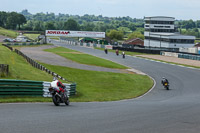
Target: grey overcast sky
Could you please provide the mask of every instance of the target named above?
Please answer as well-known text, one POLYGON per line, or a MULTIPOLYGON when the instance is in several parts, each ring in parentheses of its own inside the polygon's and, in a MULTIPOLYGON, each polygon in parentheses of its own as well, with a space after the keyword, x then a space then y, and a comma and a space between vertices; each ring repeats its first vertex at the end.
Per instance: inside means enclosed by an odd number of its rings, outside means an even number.
POLYGON ((191 19, 196 20, 200 20, 200 0, 0 0, 0 11, 12 12, 10 11, 20 12, 24 9, 26 9, 33 14, 42 12, 45 13, 53 13, 57 14, 60 13, 74 15, 79 15, 81 16, 85 14, 94 15, 101 15, 109 17, 118 17, 129 16, 133 18, 144 18, 144 16, 165 16, 174 17, 179 20, 187 20, 191 19))

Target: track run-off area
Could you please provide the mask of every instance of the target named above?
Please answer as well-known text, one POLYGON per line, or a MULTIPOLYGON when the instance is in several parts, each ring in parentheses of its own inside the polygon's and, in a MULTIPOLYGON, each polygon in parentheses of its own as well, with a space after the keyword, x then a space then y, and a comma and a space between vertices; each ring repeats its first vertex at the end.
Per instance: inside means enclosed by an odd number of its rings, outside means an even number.
POLYGON ((200 130, 200 89, 199 84, 200 70, 196 69, 163 63, 136 57, 128 56, 124 59, 120 56, 116 56, 115 53, 110 53, 106 54, 102 51, 90 48, 68 45, 57 41, 53 41, 54 45, 65 47, 113 61, 146 73, 154 79, 156 83, 154 88, 149 92, 143 96, 135 99, 107 102, 74 102, 69 106, 65 106, 65 105, 57 107, 52 104, 54 103, 32 103, 0 104, 0 128, 2 132, 7 133, 64 133, 198 133, 200 130), (163 76, 169 80, 170 86, 170 90, 168 91, 164 89, 160 82, 163 76))

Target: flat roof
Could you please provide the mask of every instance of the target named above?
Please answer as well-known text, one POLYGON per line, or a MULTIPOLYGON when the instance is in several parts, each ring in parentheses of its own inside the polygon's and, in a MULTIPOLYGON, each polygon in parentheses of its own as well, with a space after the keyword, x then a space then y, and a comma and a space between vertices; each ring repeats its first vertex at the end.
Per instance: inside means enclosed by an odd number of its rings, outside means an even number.
POLYGON ((182 38, 189 39, 195 39, 195 36, 188 35, 184 35, 177 33, 150 33, 150 35, 164 36, 169 37, 173 37, 171 38, 176 37, 181 38, 184 39, 182 38))
POLYGON ((144 20, 149 20, 162 21, 174 21, 176 19, 174 17, 160 16, 153 16, 151 17, 144 17, 144 20))
POLYGON ((150 17, 144 17, 144 19, 147 18, 169 18, 176 19, 174 17, 162 16, 154 16, 150 17))

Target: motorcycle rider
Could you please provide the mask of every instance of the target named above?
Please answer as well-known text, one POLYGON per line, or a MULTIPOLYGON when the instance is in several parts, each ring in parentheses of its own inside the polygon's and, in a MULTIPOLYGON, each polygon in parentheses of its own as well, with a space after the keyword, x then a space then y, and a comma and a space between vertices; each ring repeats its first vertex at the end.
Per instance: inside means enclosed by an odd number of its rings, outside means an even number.
POLYGON ((163 87, 165 83, 169 84, 168 80, 164 77, 162 77, 162 81, 161 82, 163 85, 163 87))
POLYGON ((61 83, 63 82, 59 81, 56 77, 54 77, 52 82, 51 83, 51 87, 55 88, 60 92, 64 93, 65 91, 65 86, 61 83))
POLYGON ((125 52, 123 50, 122 55, 122 57, 125 58, 125 52))
POLYGON ((106 47, 104 50, 107 55, 108 51, 106 47))
POLYGON ((119 53, 119 50, 117 48, 116 50, 116 54, 118 57, 119 53))

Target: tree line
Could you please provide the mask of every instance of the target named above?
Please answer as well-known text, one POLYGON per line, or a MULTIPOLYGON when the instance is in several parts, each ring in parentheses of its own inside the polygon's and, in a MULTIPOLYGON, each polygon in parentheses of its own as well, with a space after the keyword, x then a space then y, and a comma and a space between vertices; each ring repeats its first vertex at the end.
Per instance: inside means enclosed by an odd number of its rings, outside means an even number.
MULTIPOLYGON (((136 37, 143 39, 144 39, 144 21, 143 19, 139 19, 128 17, 130 16, 124 17, 104 17, 101 15, 98 16, 86 14, 82 16, 76 15, 63 14, 59 13, 60 14, 56 15, 53 13, 40 13, 32 14, 27 11, 29 10, 23 10, 23 11, 19 13, 13 12, 0 12, 0 27, 3 27, 8 29, 17 30, 39 31, 52 30, 74 30, 89 31, 93 31, 106 32, 106 35, 110 37, 112 39, 120 40, 124 38, 128 39, 136 37)), ((198 38, 200 37, 199 32, 200 24, 200 20, 195 21, 191 20, 176 20, 176 26, 177 24, 179 30, 182 34, 193 35, 197 37, 198 38)))
POLYGON ((21 13, 11 12, 9 13, 5 12, 1 11, 3 12, 0 12, 0 27, 2 27, 8 29, 13 29, 13 30, 17 29, 21 29, 21 26, 26 23, 26 19, 24 15, 20 14, 21 13))

